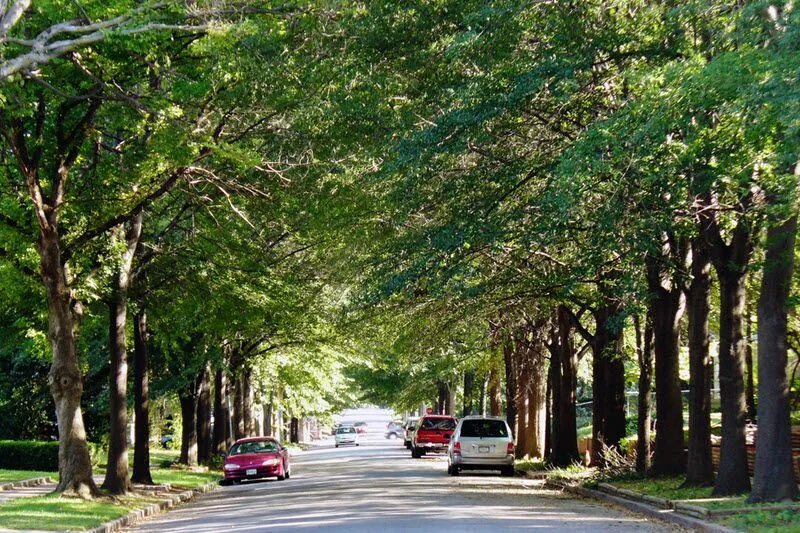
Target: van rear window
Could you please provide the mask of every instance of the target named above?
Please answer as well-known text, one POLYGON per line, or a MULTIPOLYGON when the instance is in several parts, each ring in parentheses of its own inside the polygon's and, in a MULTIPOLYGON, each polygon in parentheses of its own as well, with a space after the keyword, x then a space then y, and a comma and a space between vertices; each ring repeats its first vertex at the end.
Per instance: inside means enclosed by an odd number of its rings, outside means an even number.
POLYGON ((477 437, 500 438, 508 437, 507 425, 501 420, 479 420, 464 420, 462 424, 460 436, 465 437, 477 437))

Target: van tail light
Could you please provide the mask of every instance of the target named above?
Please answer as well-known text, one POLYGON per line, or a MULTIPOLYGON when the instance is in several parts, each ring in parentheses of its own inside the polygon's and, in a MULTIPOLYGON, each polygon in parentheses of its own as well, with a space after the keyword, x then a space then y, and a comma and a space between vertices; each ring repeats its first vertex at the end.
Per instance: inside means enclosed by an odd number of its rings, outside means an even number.
POLYGON ((461 447, 460 442, 456 441, 453 445, 453 453, 456 454, 460 455, 461 453, 461 447))
POLYGON ((509 442, 507 446, 507 454, 510 455, 514 455, 515 453, 515 449, 514 444, 513 442, 509 442))

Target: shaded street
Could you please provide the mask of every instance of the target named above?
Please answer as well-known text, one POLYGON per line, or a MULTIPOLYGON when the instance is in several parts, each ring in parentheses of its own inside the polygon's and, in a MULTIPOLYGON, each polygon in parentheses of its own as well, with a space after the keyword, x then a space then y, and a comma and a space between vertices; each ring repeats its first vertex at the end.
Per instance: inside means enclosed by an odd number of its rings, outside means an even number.
POLYGON ((360 447, 334 448, 331 441, 326 441, 311 450, 294 454, 292 479, 281 482, 271 480, 226 487, 129 530, 143 532, 201 533, 219 531, 296 531, 324 529, 344 531, 492 531, 523 528, 550 528, 562 531, 670 531, 666 526, 585 500, 575 499, 542 488, 541 482, 519 478, 502 478, 491 473, 465 473, 457 477, 446 476, 446 461, 442 455, 413 460, 398 439, 390 441, 373 434, 360 447))

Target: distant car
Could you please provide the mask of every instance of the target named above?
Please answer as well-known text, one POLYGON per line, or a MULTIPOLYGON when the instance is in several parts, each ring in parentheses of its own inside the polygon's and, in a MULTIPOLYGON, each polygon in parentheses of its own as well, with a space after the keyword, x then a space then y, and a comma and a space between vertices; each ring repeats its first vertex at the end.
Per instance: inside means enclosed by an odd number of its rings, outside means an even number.
POLYGON ((165 435, 161 437, 160 442, 162 448, 167 449, 171 448, 172 445, 174 440, 172 435, 165 435))
POLYGON ((513 476, 515 456, 512 434, 508 425, 504 419, 498 417, 476 416, 467 416, 458 422, 448 447, 448 474, 457 476, 462 469, 500 470, 502 476, 513 476))
POLYGON ((341 426, 336 430, 335 437, 335 447, 337 448, 341 445, 351 444, 359 447, 359 434, 354 426, 341 426))
POLYGON ((395 421, 393 421, 387 424, 387 429, 385 433, 385 439, 394 439, 404 437, 405 433, 402 423, 395 421))
POLYGON ((404 444, 407 449, 411 449, 412 436, 418 422, 418 417, 412 417, 407 419, 404 425, 404 444))
POLYGON ((279 480, 289 479, 291 472, 290 460, 288 450, 272 437, 254 437, 237 440, 231 447, 225 458, 223 467, 224 477, 222 484, 228 485, 251 479, 260 479, 270 477, 275 477, 279 480))
POLYGON ((368 426, 366 422, 360 421, 359 422, 355 422, 353 425, 358 433, 361 434, 366 434, 368 426))
POLYGON ((456 420, 453 416, 439 415, 425 415, 420 420, 413 434, 411 448, 412 458, 419 458, 423 455, 429 452, 442 452, 446 450, 456 425, 456 420))

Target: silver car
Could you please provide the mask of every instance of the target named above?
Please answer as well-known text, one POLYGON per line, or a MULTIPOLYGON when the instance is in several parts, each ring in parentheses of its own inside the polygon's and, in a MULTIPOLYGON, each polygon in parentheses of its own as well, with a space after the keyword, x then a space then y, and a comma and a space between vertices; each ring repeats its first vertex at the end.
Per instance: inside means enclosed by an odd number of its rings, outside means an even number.
POLYGON ((515 459, 513 438, 509 427, 505 420, 498 417, 476 416, 467 416, 460 420, 448 446, 448 474, 457 476, 462 469, 499 470, 503 476, 513 476, 515 471, 514 466, 515 459))

